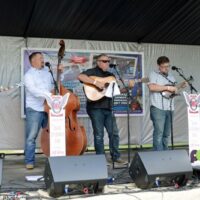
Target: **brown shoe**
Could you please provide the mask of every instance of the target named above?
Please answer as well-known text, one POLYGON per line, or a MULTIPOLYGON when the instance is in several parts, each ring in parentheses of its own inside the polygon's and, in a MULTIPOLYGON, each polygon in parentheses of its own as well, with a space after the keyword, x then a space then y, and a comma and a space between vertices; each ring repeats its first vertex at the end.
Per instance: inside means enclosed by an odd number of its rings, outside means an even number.
POLYGON ((34 165, 32 164, 26 164, 26 169, 30 170, 33 169, 34 169, 34 165))
POLYGON ((108 164, 109 162, 111 164, 112 163, 112 159, 108 158, 106 159, 108 164))
POLYGON ((119 158, 113 162, 116 162, 114 163, 125 165, 129 162, 127 162, 125 161, 120 158, 119 158))

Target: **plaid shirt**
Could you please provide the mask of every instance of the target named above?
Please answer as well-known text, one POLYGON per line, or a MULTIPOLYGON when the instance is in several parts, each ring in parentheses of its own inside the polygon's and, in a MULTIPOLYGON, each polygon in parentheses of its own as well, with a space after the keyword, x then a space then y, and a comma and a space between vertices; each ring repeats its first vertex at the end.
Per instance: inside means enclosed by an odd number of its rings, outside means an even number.
MULTIPOLYGON (((170 108, 170 104, 173 111, 174 109, 174 99, 168 99, 164 98, 161 94, 161 92, 151 92, 150 90, 150 104, 154 106, 159 109, 164 110, 171 110, 170 108)), ((167 77, 165 77, 158 71, 153 71, 150 75, 149 80, 150 80, 148 84, 155 83, 153 84, 166 85, 171 85, 173 84, 169 82, 175 82, 175 78, 169 73, 167 77)))

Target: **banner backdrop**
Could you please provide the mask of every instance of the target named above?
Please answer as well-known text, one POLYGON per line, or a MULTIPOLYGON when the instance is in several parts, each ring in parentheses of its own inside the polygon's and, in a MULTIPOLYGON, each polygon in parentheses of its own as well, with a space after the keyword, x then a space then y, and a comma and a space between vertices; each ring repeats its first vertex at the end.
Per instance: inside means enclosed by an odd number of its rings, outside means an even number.
MULTIPOLYGON (((83 71, 96 66, 96 61, 94 57, 102 53, 106 53, 111 59, 111 63, 117 66, 109 69, 110 72, 114 73, 117 79, 122 78, 127 87, 129 80, 134 80, 134 87, 129 91, 130 95, 129 101, 127 101, 127 94, 125 93, 119 95, 115 97, 113 106, 116 116, 122 116, 126 115, 128 106, 129 106, 130 115, 135 116, 139 116, 144 115, 144 88, 141 79, 144 73, 143 58, 143 53, 139 52, 131 52, 95 51, 73 50, 66 50, 62 63, 64 66, 64 71, 61 76, 61 81, 64 86, 71 90, 80 98, 80 102, 81 106, 78 115, 81 116, 87 116, 86 109, 86 98, 83 89, 83 85, 77 80, 77 76, 83 71), (127 107, 127 102, 129 104, 127 107), (118 72, 117 74, 116 69, 118 72)), ((53 68, 54 77, 56 77, 57 57, 57 49, 30 49, 22 48, 21 55, 22 53, 21 62, 21 77, 22 83, 24 79, 24 75, 30 67, 29 59, 29 55, 34 52, 43 52, 45 62, 49 62, 53 68)), ((24 109, 25 105, 24 100, 24 89, 22 86, 22 92, 21 113, 22 117, 25 117, 24 109)), ((118 80, 119 87, 123 88, 123 84, 118 80)))

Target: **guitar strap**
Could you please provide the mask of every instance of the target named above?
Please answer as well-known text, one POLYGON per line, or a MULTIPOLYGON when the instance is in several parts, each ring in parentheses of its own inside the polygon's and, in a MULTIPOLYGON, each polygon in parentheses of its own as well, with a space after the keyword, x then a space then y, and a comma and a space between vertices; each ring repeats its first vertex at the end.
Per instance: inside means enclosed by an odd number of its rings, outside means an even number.
POLYGON ((168 79, 168 82, 172 84, 174 87, 176 84, 177 83, 172 81, 167 77, 168 75, 169 74, 164 74, 160 72, 156 72, 165 78, 167 81, 168 79))
MULTIPOLYGON (((171 81, 168 77, 167 78, 168 74, 164 74, 160 72, 157 72, 158 74, 162 76, 167 80, 169 80, 167 81, 173 85, 171 86, 175 86, 176 84, 176 82, 171 81)), ((163 98, 162 94, 160 94, 162 98, 162 106, 164 110, 164 101, 163 103, 164 96, 163 98)), ((172 103, 172 99, 169 100, 171 101, 170 104, 172 103)))

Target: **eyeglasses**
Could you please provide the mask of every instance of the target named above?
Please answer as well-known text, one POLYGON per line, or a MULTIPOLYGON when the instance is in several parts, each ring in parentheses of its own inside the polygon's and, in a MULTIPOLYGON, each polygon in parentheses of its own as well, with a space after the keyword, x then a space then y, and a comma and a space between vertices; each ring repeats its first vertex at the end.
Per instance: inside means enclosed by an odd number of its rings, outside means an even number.
POLYGON ((160 65, 161 68, 170 68, 172 66, 170 65, 161 65, 163 66, 160 65))
POLYGON ((110 63, 110 60, 97 60, 104 63, 110 63))

